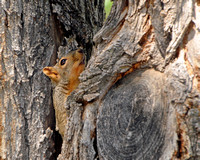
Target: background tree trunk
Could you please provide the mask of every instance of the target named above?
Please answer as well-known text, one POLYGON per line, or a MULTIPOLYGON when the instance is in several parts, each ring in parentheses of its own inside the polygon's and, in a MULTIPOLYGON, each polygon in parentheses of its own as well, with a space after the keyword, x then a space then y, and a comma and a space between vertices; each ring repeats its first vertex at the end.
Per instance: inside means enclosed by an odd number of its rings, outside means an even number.
POLYGON ((200 49, 198 45, 200 37, 199 33, 200 23, 200 2, 190 0, 172 1, 118 0, 114 1, 110 15, 100 30, 104 18, 102 17, 103 1, 55 1, 46 1, 18 1, 8 2, 3 0, 0 4, 0 12, 1 22, 0 26, 1 60, 1 88, 0 92, 1 98, 1 125, 0 154, 2 159, 46 159, 55 158, 59 152, 59 135, 54 131, 55 123, 51 97, 51 86, 48 79, 42 73, 42 67, 55 63, 55 59, 70 50, 82 46, 87 53, 89 61, 85 70, 80 77, 81 82, 79 86, 68 98, 66 105, 66 110, 69 116, 61 151, 57 159, 143 159, 147 160, 152 159, 200 159, 200 120, 199 116, 200 112, 199 53, 200 49), (98 29, 98 33, 94 36, 98 29), (91 50, 92 54, 90 59, 91 50))

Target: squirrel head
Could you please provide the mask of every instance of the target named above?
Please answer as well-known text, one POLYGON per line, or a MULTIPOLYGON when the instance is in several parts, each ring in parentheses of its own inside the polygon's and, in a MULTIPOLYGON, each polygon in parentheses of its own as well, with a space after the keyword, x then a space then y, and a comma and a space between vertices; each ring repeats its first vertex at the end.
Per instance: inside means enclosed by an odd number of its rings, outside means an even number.
POLYGON ((77 49, 79 50, 69 52, 66 56, 61 58, 55 66, 51 67, 47 67, 43 68, 43 73, 50 78, 53 84, 57 85, 62 82, 63 84, 74 83, 77 81, 80 74, 84 69, 85 67, 85 58, 84 54, 81 49, 77 49))

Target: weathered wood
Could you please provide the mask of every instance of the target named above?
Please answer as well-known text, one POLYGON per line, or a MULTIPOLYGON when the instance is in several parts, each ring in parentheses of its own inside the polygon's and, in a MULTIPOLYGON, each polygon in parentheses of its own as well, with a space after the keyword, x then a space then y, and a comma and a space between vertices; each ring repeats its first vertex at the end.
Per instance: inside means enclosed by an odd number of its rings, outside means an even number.
POLYGON ((0 79, 0 105, 0 133, 0 159, 55 159, 59 151, 61 140, 55 130, 55 119, 52 101, 51 85, 49 80, 42 72, 42 68, 46 66, 55 64, 56 58, 60 56, 62 53, 81 46, 86 50, 89 59, 92 47, 92 37, 102 25, 103 21, 103 2, 100 0, 94 1, 56 1, 52 0, 48 1, 20 0, 18 1, 0 1, 0 79), (59 55, 56 54, 59 49, 59 55))
POLYGON ((0 76, 1 80, 0 101, 1 142, 0 155, 2 159, 47 159, 57 157, 53 153, 53 139, 55 123, 51 97, 51 89, 49 81, 42 73, 42 67, 55 63, 55 59, 70 50, 82 46, 87 53, 89 61, 85 70, 80 77, 81 84, 68 98, 66 102, 66 111, 69 117, 61 152, 57 159, 79 159, 83 160, 94 159, 159 159, 163 160, 174 159, 200 159, 199 137, 200 127, 199 110, 200 102, 199 71, 200 66, 199 51, 200 5, 199 1, 185 0, 168 1, 160 0, 149 1, 141 0, 115 0, 110 15, 100 30, 103 20, 103 4, 102 0, 92 1, 88 0, 84 1, 75 0, 71 1, 52 0, 50 1, 1 1, 0 6, 0 20, 1 63, 0 76), (93 54, 90 59, 91 49, 93 54))
POLYGON ((1 135, 1 151, 0 155, 1 159, 48 159, 52 156, 54 148, 52 139, 54 118, 48 119, 54 114, 52 106, 51 95, 49 83, 47 83, 47 79, 42 74, 41 70, 43 66, 48 64, 47 57, 52 57, 54 45, 51 33, 52 29, 51 24, 51 13, 49 1, 41 1, 36 3, 33 1, 0 1, 0 15, 1 21, 0 25, 1 57, 1 118, 1 124, 3 128, 1 135))
POLYGON ((191 44, 192 35, 199 36, 198 30, 198 4, 193 1, 149 1, 115 0, 110 15, 102 28, 94 37, 94 43, 93 54, 86 69, 80 77, 81 83, 78 88, 68 99, 66 106, 69 111, 69 122, 67 126, 66 139, 64 140, 60 159, 163 159, 199 159, 199 152, 198 145, 199 139, 198 134, 199 118, 198 113, 199 99, 198 79, 193 75, 198 73, 199 68, 198 53, 198 48, 193 47, 194 39, 191 44), (193 46, 190 48, 189 44, 193 46))
POLYGON ((165 83, 163 80, 164 77, 162 73, 152 70, 139 70, 125 77, 119 81, 111 88, 99 107, 99 115, 97 119, 97 139, 99 154, 100 159, 159 159, 164 152, 164 148, 166 133, 167 116, 168 108, 166 101, 166 95, 164 92, 164 88, 162 87, 165 83))

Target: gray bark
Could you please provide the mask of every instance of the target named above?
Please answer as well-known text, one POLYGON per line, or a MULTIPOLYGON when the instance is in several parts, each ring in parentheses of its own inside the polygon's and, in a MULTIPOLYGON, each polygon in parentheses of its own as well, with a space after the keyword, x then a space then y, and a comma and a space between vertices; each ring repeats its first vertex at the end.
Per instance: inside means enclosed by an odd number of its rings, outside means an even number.
POLYGON ((101 29, 103 18, 102 10, 103 6, 103 1, 53 1, 29 1, 0 1, 0 43, 1 63, 0 76, 1 80, 0 101, 1 105, 0 120, 1 124, 0 153, 1 159, 53 159, 58 155, 54 151, 58 144, 54 145, 59 139, 55 131, 55 123, 52 102, 50 81, 42 73, 42 67, 55 64, 55 59, 72 49, 82 46, 87 53, 88 63, 86 68, 80 77, 81 84, 68 98, 66 105, 66 111, 68 115, 68 121, 59 159, 109 159, 142 159, 146 160, 153 159, 165 160, 172 159, 200 159, 200 126, 199 109, 200 103, 199 56, 200 46, 199 48, 200 6, 198 1, 186 0, 167 1, 123 0, 115 0, 109 16, 101 29), (91 50, 92 54, 90 59, 91 50))
POLYGON ((42 73, 42 69, 46 66, 55 64, 58 48, 60 52, 64 49, 69 50, 82 46, 88 53, 88 58, 92 48, 92 38, 94 34, 100 27, 103 21, 103 2, 98 0, 94 2, 88 1, 67 1, 62 3, 58 1, 39 1, 35 0, 3 1, 0 1, 0 77, 0 119, 1 125, 0 130, 1 134, 0 141, 0 159, 51 159, 55 159, 58 155, 61 144, 61 139, 55 131, 55 119, 52 101, 51 85, 49 79, 42 73), (68 45, 68 47, 59 47, 68 45), (57 11, 61 11, 58 15, 57 11), (62 17, 63 13, 66 17, 62 17))
POLYGON ((66 106, 69 111, 69 122, 66 128, 66 138, 63 143, 61 155, 59 155, 59 159, 135 159, 153 160, 157 159, 161 160, 178 159, 200 159, 199 140, 199 125, 200 121, 199 116, 199 68, 199 48, 196 43, 199 36, 199 6, 197 2, 191 1, 149 1, 115 0, 110 15, 101 29, 94 37, 94 41, 93 54, 85 70, 81 76, 81 83, 78 89, 67 98, 66 106))
POLYGON ((53 151, 53 142, 51 138, 53 133, 51 129, 53 127, 54 119, 49 117, 53 117, 53 113, 51 94, 49 90, 50 86, 41 71, 43 66, 49 64, 49 58, 53 53, 54 43, 51 35, 52 29, 51 22, 51 14, 50 5, 48 1, 41 1, 37 3, 33 1, 1 1, 0 5, 1 29, 0 33, 1 35, 1 71, 2 75, 1 80, 1 120, 2 124, 1 147, 1 153, 0 155, 2 159, 39 159, 50 158, 53 151))

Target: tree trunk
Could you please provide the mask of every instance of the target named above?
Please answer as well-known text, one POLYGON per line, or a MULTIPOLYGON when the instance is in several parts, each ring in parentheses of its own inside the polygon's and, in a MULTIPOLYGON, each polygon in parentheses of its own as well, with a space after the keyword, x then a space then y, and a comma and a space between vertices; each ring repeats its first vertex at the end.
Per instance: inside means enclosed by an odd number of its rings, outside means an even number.
POLYGON ((66 137, 63 143, 60 159, 135 159, 154 160, 158 159, 162 160, 175 159, 200 159, 199 140, 200 140, 199 115, 199 56, 198 52, 200 49, 197 44, 199 37, 199 3, 192 1, 147 1, 115 0, 110 15, 101 29, 94 37, 94 41, 93 54, 85 70, 81 76, 81 83, 76 91, 69 97, 66 105, 69 111, 69 122, 66 129, 66 137))
POLYGON ((39 1, 35 3, 31 1, 18 1, 8 2, 3 0, 0 4, 0 12, 1 22, 0 26, 1 58, 1 88, 0 93, 1 113, 0 111, 1 125, 0 153, 1 159, 52 159, 57 157, 61 141, 58 133, 55 132, 55 119, 51 96, 51 89, 49 79, 42 74, 42 68, 50 64, 55 64, 55 59, 72 49, 82 46, 87 53, 88 63, 86 68, 80 77, 81 84, 68 98, 66 105, 66 111, 68 115, 68 121, 59 159, 87 159, 139 159, 149 160, 188 159, 200 159, 200 125, 200 107, 200 73, 199 53, 200 49, 198 45, 200 37, 199 31, 200 23, 200 2, 189 0, 170 1, 120 0, 115 0, 110 14, 102 28, 103 16, 102 12, 103 6, 103 1, 68 1, 52 0, 50 1, 39 1), (90 59, 91 50, 92 54, 90 59))
POLYGON ((0 131, 0 159, 21 159, 25 160, 32 159, 56 159, 60 151, 62 142, 61 138, 55 130, 55 119, 52 101, 51 85, 49 80, 42 72, 43 67, 55 64, 58 49, 61 54, 66 51, 81 46, 88 52, 88 58, 92 48, 92 38, 96 31, 102 26, 103 18, 103 2, 100 0, 94 1, 67 1, 63 2, 50 0, 50 1, 21 0, 17 1, 2 1, 0 3, 0 46, 0 76, 1 80, 0 97, 0 120, 1 124, 0 131))

